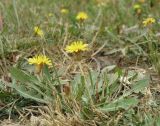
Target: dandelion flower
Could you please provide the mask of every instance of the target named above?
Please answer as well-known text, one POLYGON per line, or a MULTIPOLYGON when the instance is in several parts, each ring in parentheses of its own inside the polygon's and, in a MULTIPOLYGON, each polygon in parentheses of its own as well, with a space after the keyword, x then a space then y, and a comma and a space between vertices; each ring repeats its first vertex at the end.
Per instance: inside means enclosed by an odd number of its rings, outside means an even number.
POLYGON ((141 6, 139 4, 135 4, 133 7, 137 14, 141 14, 142 10, 141 11, 141 6))
POLYGON ((133 7, 135 10, 142 8, 141 7, 139 4, 135 4, 133 7))
POLYGON ((83 21, 87 19, 88 19, 88 17, 87 13, 83 12, 79 12, 76 17, 77 20, 83 21))
POLYGON ((49 13, 48 16, 51 17, 54 15, 51 13, 49 13))
POLYGON ((51 60, 47 57, 44 55, 37 55, 33 57, 28 59, 28 63, 30 64, 34 64, 36 67, 36 72, 39 73, 44 65, 52 66, 51 60))
POLYGON ((35 26, 34 29, 35 34, 40 36, 41 37, 45 36, 44 35, 43 31, 37 26, 35 26))
POLYGON ((63 8, 63 10, 62 8, 60 12, 63 14, 68 14, 69 10, 68 12, 68 9, 63 8))
POLYGON ((71 44, 71 45, 66 46, 65 50, 67 51, 65 52, 71 53, 75 53, 83 51, 85 51, 89 50, 88 44, 86 44, 82 41, 76 41, 72 43, 71 44))
POLYGON ((143 21, 143 25, 146 27, 146 26, 150 26, 150 25, 155 23, 156 20, 153 18, 148 18, 143 21))

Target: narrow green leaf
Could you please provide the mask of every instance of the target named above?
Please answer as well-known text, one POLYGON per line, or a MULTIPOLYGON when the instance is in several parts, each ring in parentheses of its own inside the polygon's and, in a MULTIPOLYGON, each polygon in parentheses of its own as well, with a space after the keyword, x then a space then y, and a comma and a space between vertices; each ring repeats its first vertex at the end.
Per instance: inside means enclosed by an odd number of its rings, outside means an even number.
POLYGON ((36 83, 39 81, 33 76, 29 75, 21 70, 20 70, 16 68, 12 67, 10 71, 12 77, 17 80, 23 83, 28 82, 32 82, 36 83))
POLYGON ((100 110, 104 112, 106 112, 115 111, 121 109, 128 109, 129 107, 134 106, 138 104, 138 99, 134 98, 128 98, 126 99, 125 97, 124 99, 120 99, 119 101, 113 103, 109 103, 109 104, 102 106, 104 107, 99 107, 99 111, 100 110))
POLYGON ((160 117, 157 117, 156 120, 156 126, 160 126, 160 117))
POLYGON ((85 87, 85 81, 84 76, 81 76, 81 82, 82 83, 78 84, 78 87, 77 98, 80 99, 84 93, 85 87))
POLYGON ((132 90, 133 92, 137 93, 141 91, 146 87, 149 85, 149 79, 142 79, 144 80, 140 80, 133 85, 132 90))
POLYGON ((50 82, 52 77, 47 66, 46 64, 43 69, 43 72, 46 78, 47 78, 50 82))
POLYGON ((37 95, 32 95, 30 91, 28 91, 24 85, 22 86, 16 86, 15 84, 15 89, 18 91, 20 95, 26 98, 32 99, 38 102, 45 103, 49 103, 47 101, 43 100, 42 95, 35 94, 37 95))

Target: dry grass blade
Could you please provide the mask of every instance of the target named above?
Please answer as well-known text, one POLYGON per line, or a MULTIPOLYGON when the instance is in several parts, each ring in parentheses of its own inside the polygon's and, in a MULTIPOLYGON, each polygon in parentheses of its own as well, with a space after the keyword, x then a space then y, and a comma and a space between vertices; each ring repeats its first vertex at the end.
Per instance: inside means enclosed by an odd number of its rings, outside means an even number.
POLYGON ((4 30, 3 29, 3 18, 1 14, 0 15, 0 31, 4 30))

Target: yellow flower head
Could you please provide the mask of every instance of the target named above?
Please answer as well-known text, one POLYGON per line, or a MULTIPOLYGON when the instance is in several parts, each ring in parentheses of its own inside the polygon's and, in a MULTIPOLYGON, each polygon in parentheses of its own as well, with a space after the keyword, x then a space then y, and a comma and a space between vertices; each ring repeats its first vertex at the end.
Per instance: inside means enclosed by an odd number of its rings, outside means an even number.
POLYGON ((133 7, 135 10, 142 8, 141 7, 139 4, 135 4, 133 7))
POLYGON ((47 57, 44 55, 38 55, 36 56, 32 57, 34 58, 29 58, 28 60, 29 64, 42 65, 47 64, 45 65, 52 66, 51 60, 47 57))
POLYGON ((51 17, 54 15, 51 13, 49 13, 48 16, 51 17))
POLYGON ((60 12, 63 14, 68 14, 69 12, 69 10, 64 8, 63 9, 62 8, 60 12))
POLYGON ((41 37, 45 36, 44 35, 43 31, 37 26, 35 26, 34 29, 35 34, 40 36, 41 37))
POLYGON ((66 46, 65 50, 67 51, 65 52, 71 53, 75 53, 83 51, 85 51, 89 50, 88 44, 83 43, 83 41, 76 41, 72 43, 71 44, 71 45, 66 46))
POLYGON ((36 73, 40 73, 42 69, 42 67, 45 65, 49 65, 47 66, 52 67, 52 64, 50 59, 44 55, 38 55, 36 56, 32 57, 34 58, 29 58, 28 60, 29 64, 33 64, 36 65, 36 73))
POLYGON ((154 23, 155 23, 156 20, 153 18, 148 18, 144 20, 143 23, 143 24, 145 27, 150 25, 154 23))
POLYGON ((141 14, 142 10, 140 5, 139 4, 135 4, 133 7, 137 14, 141 14))
POLYGON ((87 13, 83 12, 79 12, 76 17, 76 19, 82 21, 88 19, 88 17, 87 13))

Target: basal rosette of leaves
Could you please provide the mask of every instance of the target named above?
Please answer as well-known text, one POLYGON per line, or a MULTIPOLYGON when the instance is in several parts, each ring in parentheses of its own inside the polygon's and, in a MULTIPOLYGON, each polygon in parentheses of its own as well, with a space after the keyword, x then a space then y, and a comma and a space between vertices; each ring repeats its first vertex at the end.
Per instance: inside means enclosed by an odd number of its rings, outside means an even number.
POLYGON ((75 75, 72 79, 68 80, 64 80, 60 74, 60 72, 55 69, 51 72, 49 70, 47 66, 45 66, 42 71, 41 79, 37 75, 32 75, 25 71, 23 71, 17 68, 12 68, 11 70, 12 82, 11 87, 15 90, 22 96, 48 105, 53 104, 60 98, 60 101, 63 107, 61 108, 67 112, 72 113, 72 109, 71 111, 70 108, 75 107, 71 103, 74 101, 76 101, 81 111, 78 113, 84 115, 84 111, 87 106, 93 109, 93 106, 97 110, 103 112, 109 112, 128 109, 128 108, 136 106, 140 102, 136 94, 141 93, 139 94, 144 94, 144 90, 149 84, 149 78, 140 73, 133 71, 128 71, 127 76, 123 70, 119 70, 110 73, 105 70, 100 73, 96 71, 89 71, 85 76, 79 73, 75 75))

